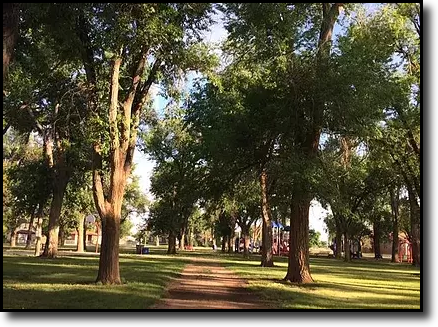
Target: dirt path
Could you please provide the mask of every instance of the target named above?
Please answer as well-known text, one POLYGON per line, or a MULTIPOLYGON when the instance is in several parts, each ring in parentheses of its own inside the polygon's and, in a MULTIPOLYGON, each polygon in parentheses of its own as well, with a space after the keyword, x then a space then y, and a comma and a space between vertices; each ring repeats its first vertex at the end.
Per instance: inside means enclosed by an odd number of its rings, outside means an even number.
POLYGON ((256 298, 254 294, 245 289, 246 282, 238 277, 232 272, 220 266, 219 263, 212 260, 201 258, 194 258, 192 263, 187 265, 179 278, 171 283, 168 288, 165 295, 152 309, 265 309, 269 308, 268 304, 263 302, 256 298))

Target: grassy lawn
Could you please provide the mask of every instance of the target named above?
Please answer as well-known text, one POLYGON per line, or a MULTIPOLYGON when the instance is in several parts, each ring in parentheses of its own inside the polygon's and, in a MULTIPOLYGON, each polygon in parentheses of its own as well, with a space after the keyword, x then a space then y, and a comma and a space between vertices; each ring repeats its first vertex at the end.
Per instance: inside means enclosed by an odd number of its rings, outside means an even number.
POLYGON ((65 254, 56 259, 42 259, 31 256, 15 255, 8 250, 3 252, 3 309, 145 309, 151 306, 163 295, 166 285, 174 278, 178 276, 191 257, 204 257, 215 258, 225 266, 248 280, 250 290, 277 308, 286 309, 420 309, 420 270, 406 264, 393 264, 386 261, 355 260, 350 263, 327 258, 311 258, 311 273, 316 283, 310 285, 298 286, 283 281, 287 268, 286 257, 275 257, 275 268, 259 268, 260 256, 255 254, 249 259, 243 259, 242 255, 214 252, 210 249, 198 249, 193 252, 183 252, 175 256, 165 256, 165 247, 156 248, 152 246, 150 255, 135 255, 128 249, 120 255, 121 276, 124 284, 116 286, 98 285, 94 283, 98 268, 98 256, 93 253, 82 255, 65 254))
POLYGON ((65 256, 54 259, 42 259, 29 256, 19 256, 9 255, 3 252, 3 309, 145 309, 154 304, 163 294, 165 287, 172 278, 176 278, 188 262, 187 258, 177 256, 149 255, 138 255, 120 254, 120 268, 123 285, 111 286, 98 285, 94 283, 98 269, 98 257, 94 255, 84 256, 65 256))
POLYGON ((287 257, 275 257, 275 268, 265 268, 259 267, 260 261, 260 256, 254 256, 244 261, 241 256, 233 255, 222 255, 224 266, 232 270, 249 281, 249 288, 278 308, 287 309, 420 309, 420 270, 407 264, 395 264, 383 261, 363 260, 354 260, 349 263, 328 258, 311 258, 311 274, 316 283, 309 285, 299 286, 283 281, 287 270, 287 257))

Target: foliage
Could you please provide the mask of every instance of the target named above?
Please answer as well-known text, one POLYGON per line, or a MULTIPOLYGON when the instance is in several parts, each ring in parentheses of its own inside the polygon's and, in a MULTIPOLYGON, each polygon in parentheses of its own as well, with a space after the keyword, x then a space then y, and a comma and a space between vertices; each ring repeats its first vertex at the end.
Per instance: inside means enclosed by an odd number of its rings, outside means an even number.
POLYGON ((321 246, 321 242, 320 239, 321 233, 318 231, 313 230, 315 229, 309 229, 309 247, 319 247, 321 246))
POLYGON ((195 204, 199 198, 197 184, 202 179, 204 167, 199 160, 199 155, 195 148, 197 140, 196 135, 187 130, 181 118, 184 113, 180 108, 168 112, 163 119, 155 123, 149 134, 145 135, 145 150, 156 163, 151 180, 151 190, 156 199, 151 212, 151 223, 155 231, 167 234, 171 232, 176 234, 187 227, 187 223, 195 208, 195 204))
POLYGON ((14 156, 18 156, 19 160, 15 162, 8 160, 4 161, 4 166, 3 179, 4 183, 3 202, 4 217, 3 224, 8 226, 8 230, 13 230, 22 222, 28 222, 31 216, 34 216, 39 206, 45 206, 51 194, 51 176, 43 159, 42 161, 40 150, 35 143, 31 141, 19 152, 12 155, 11 160, 14 156))

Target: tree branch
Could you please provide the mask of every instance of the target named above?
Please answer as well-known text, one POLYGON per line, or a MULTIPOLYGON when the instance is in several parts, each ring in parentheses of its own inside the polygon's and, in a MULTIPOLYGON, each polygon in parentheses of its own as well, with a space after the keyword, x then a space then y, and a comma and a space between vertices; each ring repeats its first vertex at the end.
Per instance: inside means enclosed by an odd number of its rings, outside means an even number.
POLYGON ((104 216, 106 212, 106 202, 103 190, 103 181, 100 172, 102 168, 102 161, 101 150, 100 145, 96 142, 93 146, 92 160, 93 170, 93 195, 94 201, 100 217, 104 216))
POLYGON ((90 38, 88 34, 87 21, 81 14, 77 19, 76 24, 76 31, 79 38, 83 46, 82 53, 82 59, 84 66, 86 72, 87 80, 93 87, 96 85, 97 80, 94 61, 94 56, 93 51, 91 46, 91 42, 90 38))
MULTIPOLYGON (((141 81, 141 77, 143 74, 147 58, 147 54, 148 50, 146 48, 142 48, 140 55, 140 58, 137 63, 137 67, 133 70, 132 83, 126 97, 123 103, 124 114, 122 126, 122 147, 125 152, 128 147, 130 142, 131 122, 131 115, 132 107, 137 89, 141 81)), ((134 117, 135 120, 135 114, 134 117)))
POLYGON ((149 74, 148 78, 142 86, 139 91, 137 86, 137 98, 131 112, 131 116, 130 137, 124 164, 124 169, 126 173, 129 173, 131 167, 137 139, 137 134, 139 125, 140 117, 140 113, 142 108, 145 103, 150 89, 155 79, 159 69, 161 65, 161 61, 157 58, 152 66, 151 70, 149 74))
POLYGON ((7 123, 5 127, 3 129, 3 134, 4 136, 10 127, 11 126, 10 123, 7 123))
POLYGON ((27 109, 28 112, 33 121, 34 125, 38 131, 43 137, 44 135, 44 129, 42 125, 38 122, 33 112, 28 104, 25 104, 21 106, 20 105, 20 109, 27 109))
POLYGON ((157 58, 151 68, 148 78, 145 82, 141 88, 140 92, 138 94, 138 98, 134 106, 134 109, 132 114, 135 115, 137 111, 140 111, 146 101, 149 90, 156 78, 156 76, 161 65, 161 61, 160 58, 157 58))
POLYGON ((407 122, 403 111, 400 106, 394 106, 394 108, 398 114, 406 130, 408 141, 410 145, 414 151, 417 155, 419 163, 420 161, 421 163, 421 156, 420 149, 409 126, 407 122))
POLYGON ((118 97, 119 83, 119 74, 121 63, 122 62, 121 58, 116 58, 113 63, 111 75, 110 99, 109 116, 110 137, 111 143, 111 149, 114 150, 119 147, 119 132, 117 122, 118 97))

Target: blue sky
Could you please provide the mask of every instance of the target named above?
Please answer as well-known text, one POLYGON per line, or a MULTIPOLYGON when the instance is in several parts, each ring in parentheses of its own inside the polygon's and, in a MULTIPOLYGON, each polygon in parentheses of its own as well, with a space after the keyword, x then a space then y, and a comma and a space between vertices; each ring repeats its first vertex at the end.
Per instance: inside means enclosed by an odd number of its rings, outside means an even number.
MULTIPOLYGON (((135 173, 140 176, 140 184, 142 188, 148 195, 152 201, 153 197, 149 192, 150 186, 150 179, 154 163, 148 159, 146 155, 137 150, 136 151, 134 157, 134 161, 136 165, 135 173)), ((312 201, 309 211, 309 216, 310 228, 313 228, 321 233, 321 240, 326 241, 328 240, 328 235, 325 231, 326 227, 322 220, 327 215, 328 211, 322 208, 318 201, 312 201)), ((226 38, 227 32, 222 25, 221 15, 216 15, 214 18, 216 22, 211 28, 209 32, 204 33, 204 41, 210 43, 216 43, 222 41, 226 38)), ((157 93, 154 98, 154 102, 155 108, 159 110, 163 108, 168 101, 157 93)), ((378 8, 378 4, 370 3, 365 5, 369 14, 378 8)), ((192 80, 197 75, 192 73, 188 77, 188 85, 190 85, 192 80)), ((335 29, 334 33, 335 35, 341 32, 341 28, 339 25, 335 25, 335 29)), ((134 221, 135 224, 139 222, 134 221)))

